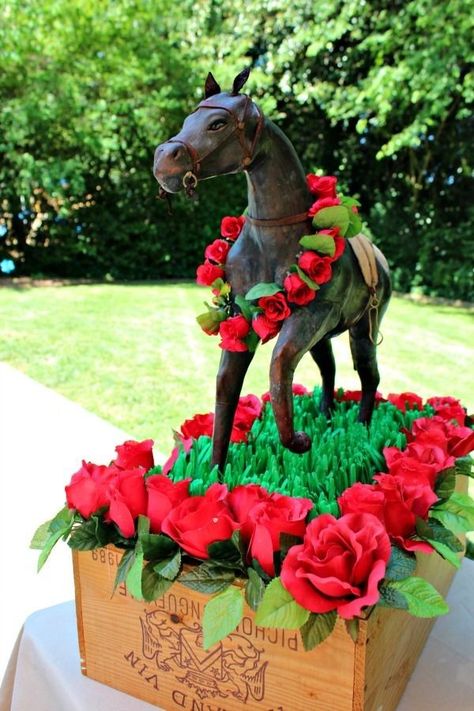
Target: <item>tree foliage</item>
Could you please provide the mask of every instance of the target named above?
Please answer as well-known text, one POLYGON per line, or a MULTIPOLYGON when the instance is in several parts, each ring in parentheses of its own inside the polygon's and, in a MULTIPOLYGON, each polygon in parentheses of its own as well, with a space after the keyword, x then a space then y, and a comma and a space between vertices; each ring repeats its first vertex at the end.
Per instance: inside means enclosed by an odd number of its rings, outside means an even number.
POLYGON ((241 66, 253 66, 249 87, 267 114, 279 122, 295 144, 308 171, 316 169, 337 175, 345 190, 360 197, 369 230, 390 259, 398 289, 418 288, 428 293, 474 299, 472 256, 472 210, 468 196, 471 167, 470 148, 472 121, 469 111, 473 96, 470 0, 334 0, 325 4, 299 0, 251 0, 237 7, 231 0, 186 0, 178 7, 163 1, 120 0, 98 4, 85 0, 8 0, 3 7, 4 42, 0 50, 3 72, 0 78, 0 186, 4 225, 8 228, 3 247, 16 264, 18 272, 135 278, 191 275, 206 241, 213 237, 222 214, 238 212, 244 205, 243 180, 232 177, 201 185, 199 202, 177 201, 172 219, 156 200, 156 190, 150 170, 154 146, 174 132, 199 98, 203 78, 210 68, 226 87, 241 66))

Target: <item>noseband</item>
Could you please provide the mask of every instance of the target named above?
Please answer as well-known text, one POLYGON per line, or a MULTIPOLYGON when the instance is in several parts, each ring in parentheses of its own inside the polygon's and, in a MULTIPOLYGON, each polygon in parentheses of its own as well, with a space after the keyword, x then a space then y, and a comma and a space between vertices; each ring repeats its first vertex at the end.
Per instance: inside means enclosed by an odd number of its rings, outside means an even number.
POLYGON ((248 147, 245 137, 245 121, 248 110, 252 102, 249 96, 245 94, 245 105, 241 119, 235 111, 224 106, 204 103, 199 104, 195 111, 201 108, 225 110, 233 120, 234 126, 219 143, 206 153, 200 155, 196 149, 190 144, 180 139, 174 138, 169 139, 166 143, 176 143, 184 146, 189 156, 193 168, 185 173, 182 180, 184 188, 188 196, 192 197, 195 192, 201 167, 202 161, 220 148, 236 133, 242 150, 242 158, 240 164, 243 170, 251 164, 259 138, 263 128, 264 120, 264 116, 256 104, 255 107, 258 112, 258 117, 257 124, 254 136, 248 147))

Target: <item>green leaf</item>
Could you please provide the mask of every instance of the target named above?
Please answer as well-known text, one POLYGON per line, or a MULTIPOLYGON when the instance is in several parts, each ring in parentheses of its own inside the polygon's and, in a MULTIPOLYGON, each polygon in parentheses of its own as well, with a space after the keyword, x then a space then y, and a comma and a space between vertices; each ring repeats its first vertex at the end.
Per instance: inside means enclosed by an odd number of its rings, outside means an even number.
POLYGON ((269 584, 266 589, 261 603, 256 613, 255 621, 257 625, 268 627, 275 627, 287 629, 296 629, 302 626, 307 620, 310 613, 296 602, 292 596, 282 585, 280 578, 275 578, 269 584))
POLYGON ((408 602, 402 593, 394 587, 395 582, 385 582, 379 587, 380 599, 377 604, 383 607, 385 607, 408 610, 408 602))
POLYGON ((306 622, 300 629, 303 644, 306 651, 310 651, 325 640, 333 631, 337 618, 337 611, 333 611, 322 614, 311 613, 306 622))
POLYGON ((423 578, 415 577, 410 577, 403 580, 393 582, 389 585, 396 590, 406 599, 408 606, 408 610, 413 616, 427 618, 449 613, 449 607, 443 598, 434 587, 423 578))
POLYGON ((49 528, 51 521, 46 521, 37 528, 30 543, 30 548, 33 549, 42 550, 47 543, 51 535, 49 528))
POLYGON ((467 495, 456 492, 453 492, 449 499, 445 500, 440 504, 431 509, 431 517, 437 519, 447 528, 455 532, 468 532, 474 529, 474 501, 467 495))
POLYGON ((207 333, 218 333, 221 322, 227 319, 228 315, 224 309, 213 309, 201 314, 196 317, 198 323, 202 330, 203 330, 207 333))
POLYGON ((137 522, 137 531, 138 539, 145 535, 149 534, 150 524, 150 520, 147 516, 139 515, 137 522))
POLYGON ((248 348, 251 353, 255 352, 258 345, 260 341, 260 338, 256 332, 252 329, 244 340, 248 348))
POLYGON ((247 301, 253 301, 265 296, 271 296, 279 292, 283 291, 282 287, 275 283, 258 283, 248 291, 245 297, 247 301))
POLYGON ((215 644, 223 639, 235 629, 239 624, 243 616, 244 602, 242 591, 235 586, 231 586, 216 596, 210 599, 204 608, 203 621, 203 646, 207 650, 215 644))
POLYGON ((140 538, 140 542, 142 546, 145 559, 155 561, 170 557, 175 553, 179 546, 167 536, 163 534, 143 534, 140 538))
POLYGON ((318 228, 323 229, 332 228, 336 226, 339 227, 341 234, 344 236, 349 226, 351 210, 342 205, 323 208, 317 212, 313 219, 313 225, 318 228))
POLYGON ((241 295, 237 295, 235 298, 235 304, 239 307, 242 314, 246 320, 251 321, 252 317, 252 309, 250 304, 245 297, 241 295))
POLYGON ((90 519, 80 524, 77 528, 73 529, 68 541, 68 545, 73 549, 85 551, 103 547, 109 543, 113 537, 114 530, 110 524, 106 524, 101 520, 95 517, 91 517, 90 519))
POLYGON ((352 206, 361 207, 361 203, 356 199, 352 197, 339 195, 342 205, 347 206, 345 207, 351 208, 352 206))
POLYGON ((135 549, 130 549, 125 551, 122 557, 118 566, 116 575, 114 583, 113 591, 115 591, 118 586, 125 581, 128 574, 135 560, 135 549))
POLYGON ((216 564, 212 561, 206 561, 180 577, 178 581, 187 587, 197 591, 209 594, 223 591, 234 581, 235 577, 234 571, 227 567, 223 567, 216 564))
POLYGON ((388 563, 385 575, 387 580, 401 580, 413 574, 416 567, 416 559, 415 555, 406 552, 395 546, 392 546, 391 551, 391 556, 388 563))
POLYGON ((238 568, 243 566, 242 554, 240 544, 240 531, 235 531, 231 539, 215 542, 209 545, 207 551, 210 559, 214 562, 223 567, 228 567, 233 569, 238 568))
POLYGON ((355 236, 361 232, 362 228, 362 222, 360 217, 358 213, 356 213, 349 209, 349 225, 345 234, 345 238, 350 238, 355 236))
POLYGON ((180 570, 181 564, 181 552, 179 549, 174 556, 164 559, 154 565, 154 571, 160 575, 168 580, 174 581, 177 576, 180 570))
POLYGON ((130 567, 126 576, 126 585, 129 592, 134 598, 139 600, 143 599, 142 586, 142 575, 143 571, 144 555, 141 543, 137 543, 135 550, 135 557, 131 566, 130 567))
POLYGON ((63 531, 59 530, 54 533, 49 537, 42 550, 39 557, 37 565, 37 572, 39 572, 45 563, 58 540, 63 537, 63 531))
POLYGON ((456 472, 454 466, 439 473, 436 482, 435 492, 440 499, 448 499, 455 490, 456 482, 456 472))
POLYGON ((143 569, 141 576, 141 591, 144 601, 151 602, 157 599, 167 592, 169 588, 173 585, 172 581, 165 578, 154 571, 154 563, 150 561, 143 569))
POLYGON ((265 590, 265 584, 256 571, 252 568, 247 568, 248 580, 245 587, 245 598, 249 606, 255 611, 261 603, 265 590))
POLYGON ((455 468, 456 474, 474 477, 474 469, 473 465, 474 461, 470 455, 459 457, 455 462, 455 468))
POLYGON ((320 286, 315 282, 297 265, 294 266, 296 266, 296 270, 298 274, 301 279, 307 286, 313 290, 319 290, 320 286))
POLYGON ((440 542, 447 546, 452 552, 459 552, 463 551, 464 547, 457 537, 448 529, 443 526, 438 520, 429 518, 427 522, 420 518, 417 518, 416 527, 417 532, 420 537, 431 542, 435 541, 440 542))
POLYGON ((315 250, 325 255, 334 256, 335 252, 335 241, 332 236, 319 233, 318 234, 308 235, 302 237, 298 242, 306 249, 315 250))
POLYGON ((74 519, 75 512, 67 507, 63 507, 49 523, 49 530, 51 533, 55 533, 60 530, 69 531, 73 523, 74 519))

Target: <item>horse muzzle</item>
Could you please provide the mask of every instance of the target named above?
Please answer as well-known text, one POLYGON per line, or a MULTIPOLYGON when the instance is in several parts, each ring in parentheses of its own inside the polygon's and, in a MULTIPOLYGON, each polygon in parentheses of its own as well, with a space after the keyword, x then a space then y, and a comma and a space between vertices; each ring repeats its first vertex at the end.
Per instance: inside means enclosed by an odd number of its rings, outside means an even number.
POLYGON ((155 152, 153 167, 153 174, 160 185, 167 193, 177 193, 185 187, 183 180, 189 171, 189 158, 185 150, 179 145, 165 143, 158 146, 155 152))

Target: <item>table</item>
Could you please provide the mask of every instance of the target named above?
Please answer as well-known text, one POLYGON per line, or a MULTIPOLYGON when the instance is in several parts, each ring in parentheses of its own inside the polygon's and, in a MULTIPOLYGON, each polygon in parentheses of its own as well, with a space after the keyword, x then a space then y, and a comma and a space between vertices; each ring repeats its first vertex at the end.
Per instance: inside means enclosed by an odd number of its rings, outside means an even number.
MULTIPOLYGON (((27 618, 11 656, 9 665, 0 692, 0 711, 106 711, 157 711, 157 707, 135 699, 83 676, 80 671, 74 603, 68 602, 36 612, 27 618)), ((474 589, 474 561, 464 560, 449 593, 450 614, 437 620, 414 673, 408 684, 397 711, 472 711, 474 695, 474 615, 472 594, 474 589)))

